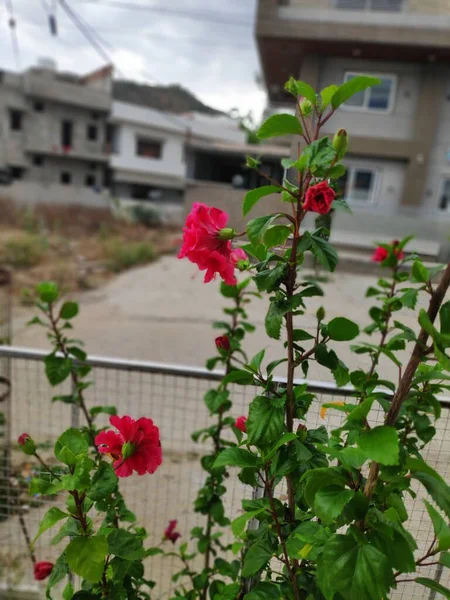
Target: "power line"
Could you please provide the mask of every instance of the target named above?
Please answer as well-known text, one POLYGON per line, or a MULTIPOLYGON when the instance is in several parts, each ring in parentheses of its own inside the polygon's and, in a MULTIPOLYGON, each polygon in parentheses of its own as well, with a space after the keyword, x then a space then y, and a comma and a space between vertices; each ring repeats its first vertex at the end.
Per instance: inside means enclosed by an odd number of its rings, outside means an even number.
MULTIPOLYGON (((95 29, 72 8, 68 6, 65 0, 59 0, 59 3, 69 17, 84 36, 106 62, 112 65, 119 74, 125 79, 127 79, 126 75, 117 67, 113 60, 103 46, 103 44, 108 45, 113 51, 115 50, 114 46, 102 38, 95 29)), ((188 127, 184 122, 161 111, 161 114, 164 119, 177 127, 181 126, 187 131, 188 127)), ((157 80, 157 78, 154 78, 156 82, 162 83, 157 80)))
POLYGON ((230 19, 226 17, 226 13, 219 14, 205 11, 189 11, 181 9, 172 9, 156 6, 148 6, 136 4, 123 0, 79 0, 79 3, 108 6, 112 8, 140 11, 152 12, 179 17, 212 22, 220 24, 228 24, 237 26, 252 27, 253 23, 250 21, 243 21, 236 15, 237 19, 230 19))
POLYGON ((8 24, 10 31, 12 48, 17 70, 20 72, 21 70, 21 61, 19 44, 16 26, 17 26, 16 20, 14 16, 14 12, 13 7, 12 0, 5 0, 6 9, 9 16, 8 20, 8 24))

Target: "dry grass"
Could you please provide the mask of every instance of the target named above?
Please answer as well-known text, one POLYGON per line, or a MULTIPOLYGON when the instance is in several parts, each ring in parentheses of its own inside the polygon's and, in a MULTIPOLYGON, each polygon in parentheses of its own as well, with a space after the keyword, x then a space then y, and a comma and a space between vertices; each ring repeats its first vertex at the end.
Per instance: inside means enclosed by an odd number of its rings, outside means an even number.
POLYGON ((17 206, 12 202, 0 199, 0 263, 13 271, 15 297, 24 304, 30 303, 34 295, 32 291, 37 283, 43 280, 55 280, 66 292, 93 289, 118 272, 154 260, 158 255, 174 251, 179 231, 159 228, 149 228, 139 224, 134 224, 115 218, 108 209, 70 206, 39 205, 32 211, 17 206))

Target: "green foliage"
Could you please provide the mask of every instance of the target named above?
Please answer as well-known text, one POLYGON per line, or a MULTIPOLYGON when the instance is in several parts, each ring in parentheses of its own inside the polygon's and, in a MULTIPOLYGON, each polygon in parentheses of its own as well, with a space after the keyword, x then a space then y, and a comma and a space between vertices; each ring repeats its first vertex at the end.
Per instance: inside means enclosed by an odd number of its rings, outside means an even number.
POLYGON ((133 267, 151 262, 155 257, 155 251, 153 246, 149 241, 133 242, 129 242, 126 244, 119 240, 112 240, 105 245, 107 260, 107 265, 110 270, 114 272, 119 272, 133 267))
POLYGON ((268 195, 280 192, 281 188, 278 186, 269 185, 267 186, 260 187, 250 191, 245 195, 243 206, 243 216, 247 215, 253 207, 262 198, 268 195))
POLYGON ((108 542, 105 536, 97 535, 89 538, 83 537, 76 537, 70 542, 65 551, 67 563, 72 571, 76 574, 93 583, 100 581, 104 570, 105 558, 108 553, 108 542))
POLYGON ((331 98, 331 104, 333 109, 336 109, 348 100, 354 95, 368 88, 381 83, 381 82, 378 78, 366 76, 356 76, 351 79, 339 87, 335 92, 331 98))
POLYGON ((300 123, 297 117, 287 114, 276 114, 269 117, 260 127, 257 132, 257 137, 260 139, 266 139, 279 136, 290 135, 301 135, 303 131, 300 123))

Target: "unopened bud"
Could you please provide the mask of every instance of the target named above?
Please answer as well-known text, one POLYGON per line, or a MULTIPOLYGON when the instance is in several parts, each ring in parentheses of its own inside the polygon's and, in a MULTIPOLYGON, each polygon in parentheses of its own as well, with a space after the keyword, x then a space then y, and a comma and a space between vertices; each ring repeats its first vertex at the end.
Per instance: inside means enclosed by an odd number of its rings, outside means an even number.
POLYGON ((312 110, 312 106, 311 102, 307 98, 303 98, 300 103, 300 109, 303 116, 308 116, 311 114, 312 110))
POLYGON ((34 455, 36 452, 36 447, 35 443, 28 433, 23 433, 19 436, 18 440, 18 444, 20 445, 23 452, 28 455, 34 455))
POLYGON ((342 129, 339 129, 333 138, 332 145, 337 154, 338 159, 342 159, 345 155, 347 151, 348 143, 348 136, 346 130, 342 129))
POLYGON ((230 228, 224 228, 219 231, 217 235, 218 235, 219 239, 224 240, 229 240, 233 239, 236 235, 236 233, 234 229, 230 228))
POLYGON ((298 428, 297 429, 297 435, 299 439, 299 441, 303 442, 306 439, 308 430, 307 431, 307 427, 303 424, 299 424, 298 428))
POLYGON ((230 350, 230 341, 228 337, 228 336, 224 335, 220 336, 215 339, 215 344, 217 348, 218 349, 227 352, 230 350))

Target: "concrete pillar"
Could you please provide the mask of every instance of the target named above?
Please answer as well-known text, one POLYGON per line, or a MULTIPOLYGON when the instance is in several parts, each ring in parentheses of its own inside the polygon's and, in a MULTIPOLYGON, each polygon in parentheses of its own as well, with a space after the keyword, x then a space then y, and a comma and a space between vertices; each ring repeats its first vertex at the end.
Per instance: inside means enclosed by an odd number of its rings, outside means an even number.
POLYGON ((401 204, 405 206, 416 207, 422 203, 424 195, 430 158, 433 147, 439 121, 441 105, 445 97, 446 81, 444 73, 436 65, 427 65, 423 70, 414 126, 411 159, 408 165, 401 204))

